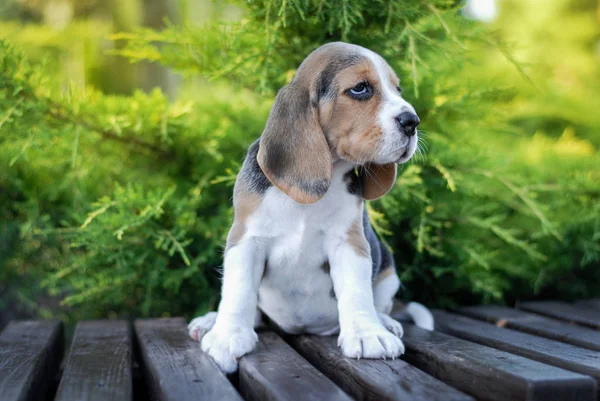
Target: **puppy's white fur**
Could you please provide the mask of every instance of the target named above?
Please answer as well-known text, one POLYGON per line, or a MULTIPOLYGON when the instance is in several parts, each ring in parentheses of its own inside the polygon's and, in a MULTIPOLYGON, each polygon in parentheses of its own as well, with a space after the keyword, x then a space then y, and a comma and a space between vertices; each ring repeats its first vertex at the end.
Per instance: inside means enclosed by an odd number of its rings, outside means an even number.
POLYGON ((403 163, 410 159, 416 150, 418 142, 418 133, 411 137, 397 135, 395 127, 394 117, 406 111, 416 113, 412 105, 405 101, 391 81, 387 78, 386 69, 386 62, 381 56, 367 49, 363 49, 363 53, 373 64, 381 81, 381 87, 383 94, 383 100, 379 112, 378 120, 383 132, 383 142, 377 162, 382 163, 398 162, 403 163), (402 156, 406 150, 406 156, 402 156))

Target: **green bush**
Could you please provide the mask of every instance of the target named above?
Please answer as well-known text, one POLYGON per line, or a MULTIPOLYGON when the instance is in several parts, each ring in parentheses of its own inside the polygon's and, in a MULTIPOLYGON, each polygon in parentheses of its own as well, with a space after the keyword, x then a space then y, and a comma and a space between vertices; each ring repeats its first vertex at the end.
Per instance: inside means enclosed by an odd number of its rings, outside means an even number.
MULTIPOLYGON (((425 152, 403 167, 392 193, 368 206, 378 230, 393 249, 407 297, 440 306, 476 302, 506 302, 539 296, 570 298, 600 295, 600 169, 598 100, 572 93, 591 94, 600 84, 597 64, 589 47, 572 45, 599 39, 598 29, 582 16, 591 10, 562 1, 544 15, 547 23, 560 20, 577 25, 555 46, 573 56, 568 83, 554 73, 565 66, 565 62, 512 48, 508 21, 490 29, 460 17, 458 1, 269 1, 237 2, 245 12, 242 21, 214 22, 204 26, 171 26, 160 32, 142 29, 113 36, 120 44, 118 54, 131 60, 160 62, 185 76, 186 91, 173 103, 158 91, 126 97, 105 95, 90 87, 64 86, 52 65, 23 55, 18 45, 0 41, 0 205, 0 293, 43 314, 70 317, 191 315, 216 306, 224 238, 232 218, 230 203, 232 185, 248 144, 260 135, 276 90, 290 80, 299 63, 311 50, 328 41, 343 40, 366 46, 383 55, 400 75, 407 99, 417 108, 422 121, 425 152), (61 304, 39 304, 42 292, 61 304)), ((517 2, 505 2, 528 16, 532 8, 517 2)))

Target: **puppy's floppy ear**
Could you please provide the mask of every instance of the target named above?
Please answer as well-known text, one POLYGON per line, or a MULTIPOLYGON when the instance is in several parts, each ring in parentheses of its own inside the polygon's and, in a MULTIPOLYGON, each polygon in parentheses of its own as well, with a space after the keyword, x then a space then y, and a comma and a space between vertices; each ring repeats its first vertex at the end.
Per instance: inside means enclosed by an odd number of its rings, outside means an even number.
POLYGON ((395 181, 397 173, 397 165, 394 163, 382 164, 384 165, 368 163, 359 168, 359 176, 361 181, 363 192, 363 198, 367 200, 373 200, 379 198, 389 192, 395 181))
POLYGON ((313 203, 322 198, 330 186, 332 171, 332 162, 330 150, 318 118, 318 101, 311 96, 311 90, 297 82, 293 81, 289 85, 281 89, 276 98, 260 140, 257 158, 259 166, 270 181, 281 190, 297 202, 304 204, 313 203))

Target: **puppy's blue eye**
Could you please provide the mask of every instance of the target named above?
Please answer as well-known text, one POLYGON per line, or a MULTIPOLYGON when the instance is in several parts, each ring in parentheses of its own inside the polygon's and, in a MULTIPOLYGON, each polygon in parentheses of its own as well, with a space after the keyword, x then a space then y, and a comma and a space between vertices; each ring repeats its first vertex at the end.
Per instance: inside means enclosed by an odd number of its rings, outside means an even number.
POLYGON ((349 96, 355 100, 362 101, 370 99, 373 95, 373 89, 368 82, 365 81, 358 84, 351 88, 347 89, 345 93, 349 96))
POLYGON ((354 87, 348 90, 353 95, 358 95, 358 96, 367 94, 369 90, 369 87, 367 83, 363 82, 358 84, 354 87))

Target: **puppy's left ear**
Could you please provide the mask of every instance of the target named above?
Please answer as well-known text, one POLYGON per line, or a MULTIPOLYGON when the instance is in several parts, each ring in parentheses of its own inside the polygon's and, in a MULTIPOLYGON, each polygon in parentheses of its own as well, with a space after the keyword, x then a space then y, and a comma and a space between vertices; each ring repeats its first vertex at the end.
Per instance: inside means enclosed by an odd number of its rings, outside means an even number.
POLYGON ((363 198, 366 200, 373 200, 381 197, 391 190, 391 188, 395 182, 397 173, 397 165, 394 163, 382 164, 384 165, 368 163, 359 168, 359 176, 362 184, 363 194, 363 198))
POLYGON ((332 173, 332 162, 330 149, 319 122, 317 102, 313 97, 317 96, 307 87, 297 82, 292 81, 289 85, 281 89, 276 98, 260 140, 257 158, 258 163, 263 172, 272 183, 298 203, 307 204, 316 202, 324 196, 330 186, 332 173))

